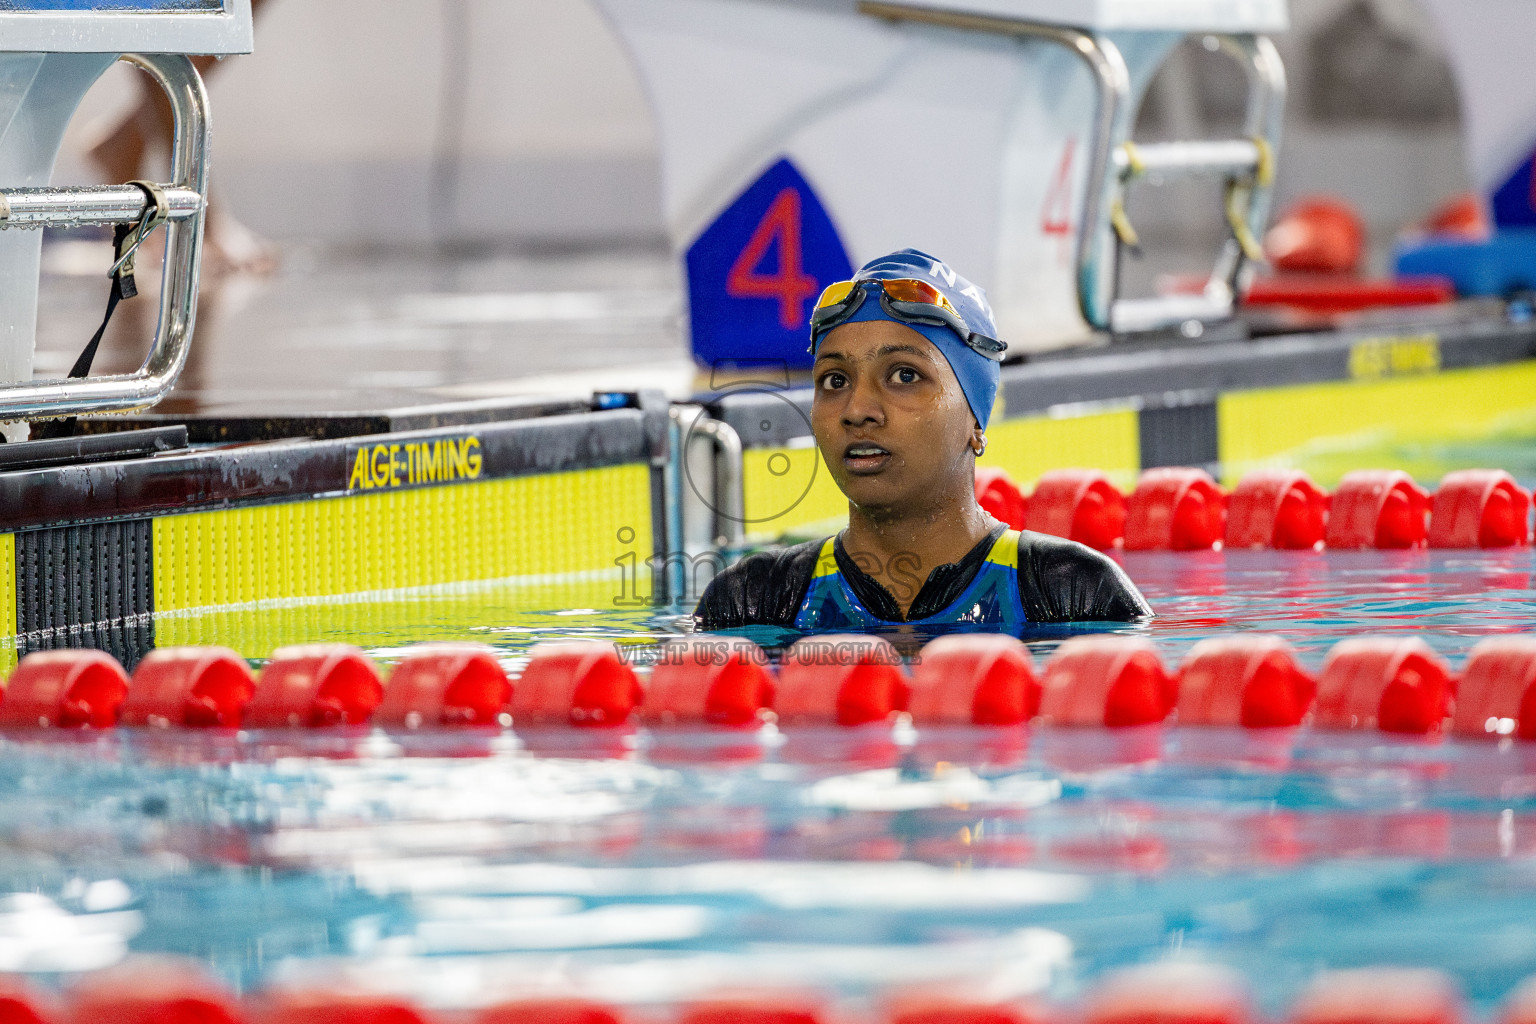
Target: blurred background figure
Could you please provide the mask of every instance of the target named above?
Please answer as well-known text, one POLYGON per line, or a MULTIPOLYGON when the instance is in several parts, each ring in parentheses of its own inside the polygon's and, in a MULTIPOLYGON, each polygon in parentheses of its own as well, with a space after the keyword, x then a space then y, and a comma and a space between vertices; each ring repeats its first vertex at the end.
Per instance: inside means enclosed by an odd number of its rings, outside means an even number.
MULTIPOLYGON (((104 138, 89 150, 88 156, 100 169, 107 183, 118 183, 144 178, 151 174, 155 156, 168 152, 171 138, 171 109, 160 90, 144 89, 138 103, 123 120, 107 130, 104 138)), ((270 273, 277 267, 277 248, 238 220, 225 201, 213 201, 209 206, 203 257, 203 273, 214 276, 229 272, 270 273)), ((193 60, 206 83, 214 77, 222 60, 212 57, 198 57, 193 60)), ((253 15, 258 15, 268 0, 252 0, 253 15)))

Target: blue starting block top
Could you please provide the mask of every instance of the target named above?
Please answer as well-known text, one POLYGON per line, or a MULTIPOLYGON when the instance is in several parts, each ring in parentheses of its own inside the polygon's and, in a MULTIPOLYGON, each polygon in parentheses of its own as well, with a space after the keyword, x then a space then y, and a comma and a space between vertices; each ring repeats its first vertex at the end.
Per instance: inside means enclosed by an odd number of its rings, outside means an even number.
POLYGON ((1438 276, 1450 278, 1460 296, 1502 296, 1536 289, 1536 228, 1501 228, 1486 240, 1433 237, 1401 243, 1395 254, 1395 269, 1399 276, 1438 276))
POLYGON ((0 0, 0 52, 89 52, 112 53, 141 51, 163 53, 222 54, 250 52, 252 45, 250 0, 0 0))

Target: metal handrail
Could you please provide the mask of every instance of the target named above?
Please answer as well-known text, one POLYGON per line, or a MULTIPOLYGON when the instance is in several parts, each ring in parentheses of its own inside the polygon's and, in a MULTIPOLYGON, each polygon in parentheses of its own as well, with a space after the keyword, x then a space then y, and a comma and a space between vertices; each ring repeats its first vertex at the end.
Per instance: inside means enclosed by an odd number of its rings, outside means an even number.
MULTIPOLYGON (((144 70, 167 93, 173 113, 172 182, 164 188, 170 203, 157 325, 152 345, 141 368, 132 374, 0 384, 0 420, 44 419, 88 413, 117 412, 143 408, 160 401, 173 386, 185 362, 194 328, 207 190, 209 132, 207 95, 201 77, 190 59, 181 55, 125 54, 119 58, 144 70)), ((127 185, 68 189, 50 188, 0 189, 0 228, 85 225, 136 221, 142 217, 150 200, 139 187, 127 185)))
POLYGON ((668 469, 668 489, 666 581, 674 600, 689 593, 688 566, 697 564, 689 555, 688 506, 684 491, 688 487, 710 515, 708 542, 710 553, 719 557, 718 568, 738 556, 745 544, 744 452, 740 436, 728 423, 713 419, 701 405, 677 404, 670 407, 671 445, 668 469), (707 496, 699 488, 688 470, 691 443, 696 436, 709 442, 712 449, 710 460, 711 488, 707 496))
MULTIPOLYGON (((0 189, 0 228, 74 227, 132 222, 142 217, 147 201, 144 190, 132 185, 68 188, 53 187, 0 189)), ((164 212, 168 220, 186 220, 201 214, 204 204, 202 195, 190 189, 170 187, 164 190, 169 206, 164 212)))
POLYGON ((1174 175, 1231 177, 1254 175, 1266 158, 1259 143, 1251 139, 1184 141, 1138 144, 1125 143, 1114 151, 1115 168, 1122 181, 1139 176, 1157 177, 1174 175))
MULTIPOLYGON (((1079 312, 1091 328, 1113 330, 1118 282, 1113 252, 1114 222, 1132 161, 1126 149, 1132 126, 1130 78, 1122 53, 1111 39, 1087 30, 984 15, 906 6, 872 0, 859 0, 858 11, 871 16, 1005 36, 1042 39, 1063 45, 1084 61, 1097 82, 1098 98, 1083 215, 1075 252, 1079 312)), ((1246 143, 1174 143, 1140 148, 1169 170, 1191 171, 1199 159, 1209 158, 1216 164, 1205 172, 1224 175, 1234 181, 1246 176, 1248 193, 1242 220, 1250 236, 1259 237, 1267 224, 1272 190, 1254 179, 1265 158, 1253 140, 1262 140, 1271 155, 1278 150, 1286 89, 1283 64, 1269 39, 1260 35, 1210 35, 1243 66, 1249 89, 1245 126, 1246 143), (1209 145, 1210 149, 1183 148, 1209 145)), ((1230 314, 1247 256, 1236 238, 1227 240, 1215 266, 1203 308, 1208 312, 1230 314)), ((1133 302, 1149 325, 1178 322, 1188 317, 1188 301, 1177 299, 1133 302), (1161 306, 1166 316, 1146 318, 1161 306)))
POLYGON ((718 457, 715 461, 715 534, 714 543, 718 548, 733 549, 740 548, 745 539, 744 464, 743 446, 738 433, 728 423, 701 415, 692 425, 690 432, 709 438, 716 448, 718 457))

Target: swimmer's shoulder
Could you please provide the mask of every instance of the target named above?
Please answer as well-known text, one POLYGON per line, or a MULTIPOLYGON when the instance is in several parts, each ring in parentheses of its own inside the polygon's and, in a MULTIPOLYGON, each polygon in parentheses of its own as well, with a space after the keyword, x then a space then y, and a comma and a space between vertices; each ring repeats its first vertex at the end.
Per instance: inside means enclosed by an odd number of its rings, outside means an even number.
POLYGON ((759 552, 746 557, 717 575, 706 589, 694 613, 698 628, 704 630, 726 629, 752 625, 792 626, 815 572, 817 561, 826 539, 820 539, 788 547, 759 552))
POLYGON ((1018 546, 1018 571, 1020 595, 1028 618, 1035 622, 1107 621, 1132 621, 1153 616, 1152 610, 1139 590, 1120 566, 1103 553, 1071 540, 1026 530, 1020 532, 1018 546))

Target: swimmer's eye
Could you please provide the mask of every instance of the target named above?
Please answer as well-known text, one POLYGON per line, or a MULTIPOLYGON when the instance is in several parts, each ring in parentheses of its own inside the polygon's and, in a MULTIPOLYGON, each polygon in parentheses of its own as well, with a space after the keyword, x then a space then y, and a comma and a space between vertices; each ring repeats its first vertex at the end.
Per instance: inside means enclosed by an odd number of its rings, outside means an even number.
POLYGON ((894 368, 889 378, 891 383, 902 384, 914 384, 922 381, 922 376, 916 369, 906 366, 894 368))
POLYGON ((847 381, 845 375, 837 371, 831 371, 819 379, 818 386, 823 390, 836 390, 846 386, 847 381))

